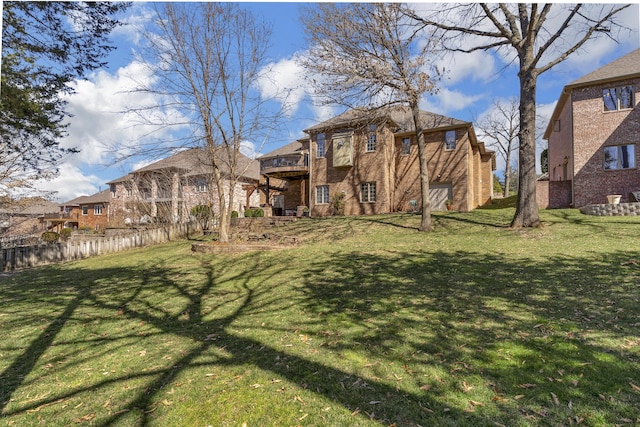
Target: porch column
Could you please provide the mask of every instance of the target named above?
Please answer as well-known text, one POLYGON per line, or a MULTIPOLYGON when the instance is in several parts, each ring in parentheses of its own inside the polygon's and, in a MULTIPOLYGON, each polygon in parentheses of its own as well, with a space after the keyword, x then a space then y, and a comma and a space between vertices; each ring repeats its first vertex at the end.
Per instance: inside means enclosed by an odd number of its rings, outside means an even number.
POLYGON ((300 188, 300 192, 301 196, 300 203, 301 206, 307 206, 306 197, 306 182, 304 178, 304 176, 301 180, 300 188))

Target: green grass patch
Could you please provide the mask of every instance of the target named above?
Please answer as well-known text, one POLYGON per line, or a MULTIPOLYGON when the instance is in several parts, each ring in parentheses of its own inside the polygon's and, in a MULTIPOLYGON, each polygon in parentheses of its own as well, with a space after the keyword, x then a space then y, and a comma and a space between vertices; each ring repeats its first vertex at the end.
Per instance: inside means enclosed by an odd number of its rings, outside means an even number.
POLYGON ((518 231, 507 227, 514 208, 434 213, 435 232, 418 233, 419 216, 407 214, 301 220, 278 229, 277 234, 297 236, 303 244, 291 249, 240 254, 210 255, 192 253, 188 240, 0 276, 0 329, 0 421, 8 426, 38 425, 287 426, 482 426, 631 425, 640 421, 640 217, 587 217, 574 210, 541 211, 544 228, 518 231))

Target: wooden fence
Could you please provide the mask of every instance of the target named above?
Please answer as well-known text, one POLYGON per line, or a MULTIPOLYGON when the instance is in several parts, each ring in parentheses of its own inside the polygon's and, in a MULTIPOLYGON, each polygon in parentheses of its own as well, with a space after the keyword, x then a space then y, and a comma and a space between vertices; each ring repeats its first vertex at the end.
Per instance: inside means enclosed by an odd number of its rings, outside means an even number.
POLYGON ((74 236, 66 241, 52 244, 40 243, 35 245, 7 247, 0 248, 0 271, 5 271, 85 258, 105 254, 141 247, 162 243, 177 239, 184 238, 199 231, 198 225, 194 223, 188 224, 179 224, 158 228, 140 230, 109 236, 74 236))

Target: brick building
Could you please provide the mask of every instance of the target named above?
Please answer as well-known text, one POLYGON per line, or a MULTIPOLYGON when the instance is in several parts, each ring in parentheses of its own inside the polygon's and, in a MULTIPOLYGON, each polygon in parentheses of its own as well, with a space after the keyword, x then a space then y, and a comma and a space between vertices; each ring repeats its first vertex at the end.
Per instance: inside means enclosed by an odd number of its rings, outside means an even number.
POLYGON ((103 231, 109 224, 112 217, 109 204, 110 200, 110 195, 109 190, 105 190, 89 196, 81 196, 59 205, 61 211, 56 215, 46 215, 44 219, 54 228, 59 230, 63 227, 74 229, 87 229, 99 231, 103 231))
MULTIPOLYGON (((420 210, 421 204, 417 139, 410 111, 407 107, 399 106, 378 111, 352 110, 307 129, 308 138, 297 141, 261 157, 261 173, 268 178, 282 179, 286 185, 270 199, 276 212, 292 213, 308 207, 311 216, 325 216, 334 213, 335 207, 331 200, 338 195, 343 196, 345 215, 371 214, 420 210)), ((433 210, 446 210, 446 200, 453 201, 453 209, 467 211, 489 202, 493 194, 493 171, 495 167, 494 153, 485 149, 484 143, 478 142, 471 123, 426 112, 421 112, 425 128, 423 132, 427 145, 430 179, 430 197, 433 210)))
MULTIPOLYGON (((189 220, 192 207, 199 205, 208 205, 218 214, 219 202, 210 159, 203 150, 195 148, 185 150, 134 171, 125 176, 109 182, 110 203, 112 215, 112 224, 121 226, 149 222, 179 223, 189 220)), ((236 168, 230 168, 228 158, 221 149, 216 161, 223 178, 227 185, 225 190, 228 195, 230 182, 229 176, 230 170, 234 169, 238 175, 231 209, 242 213, 246 207, 258 206, 261 201, 257 190, 259 186, 259 167, 257 161, 240 154, 236 168)))
POLYGON ((637 160, 640 137, 640 109, 638 105, 640 90, 640 48, 570 83, 564 87, 545 132, 544 137, 548 142, 549 181, 540 185, 548 185, 548 200, 538 200, 541 207, 559 208, 572 206, 577 208, 592 204, 608 203, 607 195, 621 195, 623 203, 630 201, 630 192, 640 191, 640 173, 637 160))

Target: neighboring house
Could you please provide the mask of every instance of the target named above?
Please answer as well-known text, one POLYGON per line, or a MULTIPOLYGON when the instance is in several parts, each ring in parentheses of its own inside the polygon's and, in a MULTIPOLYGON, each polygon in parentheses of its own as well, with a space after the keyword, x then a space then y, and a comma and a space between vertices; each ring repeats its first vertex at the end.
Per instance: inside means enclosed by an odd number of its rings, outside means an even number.
POLYGON ((110 225, 111 218, 109 202, 110 202, 110 194, 109 190, 105 190, 89 196, 81 196, 59 205, 59 212, 56 214, 51 214, 45 215, 44 220, 51 225, 50 227, 59 230, 62 228, 70 228, 74 230, 82 229, 100 231, 104 231, 106 227, 110 225))
MULTIPOLYGON (((355 215, 421 210, 421 195, 417 140, 410 109, 398 106, 374 112, 363 110, 352 110, 305 130, 309 137, 293 143, 260 157, 262 174, 268 178, 277 178, 287 182, 283 189, 278 191, 272 200, 274 212, 299 213, 307 207, 311 216, 324 216, 333 214, 335 209, 331 199, 342 196, 345 215, 355 215)), ((494 152, 485 149, 484 144, 478 141, 471 123, 426 112, 421 112, 427 149, 432 210, 445 210, 447 198, 452 200, 454 210, 467 211, 490 202, 493 194, 493 171, 495 167, 494 152)))
POLYGON ((46 225, 43 220, 46 216, 58 211, 58 205, 52 202, 38 198, 33 198, 20 201, 0 209, 0 232, 4 237, 21 236, 32 234, 39 234, 47 230, 46 225))
MULTIPOLYGON (((110 203, 112 207, 113 219, 112 224, 121 226, 149 222, 177 223, 188 221, 192 207, 203 204, 211 206, 215 212, 219 213, 219 203, 217 195, 217 188, 213 179, 213 169, 210 161, 202 149, 195 148, 185 150, 132 172, 125 176, 109 182, 110 188, 110 203)), ((258 162, 240 154, 236 169, 238 176, 237 183, 234 189, 234 198, 232 202, 232 209, 242 213, 247 207, 259 206, 260 200, 258 190, 260 177, 258 162)), ((220 155, 217 162, 228 189, 230 168, 226 156, 220 155)))
POLYGON ((548 142, 549 182, 539 182, 538 188, 549 186, 539 191, 543 196, 548 190, 548 200, 538 196, 538 202, 541 207, 559 208, 572 206, 577 208, 592 204, 608 203, 607 195, 622 195, 622 202, 635 201, 629 193, 640 191, 640 171, 638 167, 638 145, 640 141, 640 109, 638 105, 640 94, 640 48, 570 83, 564 87, 545 132, 544 137, 548 142))

